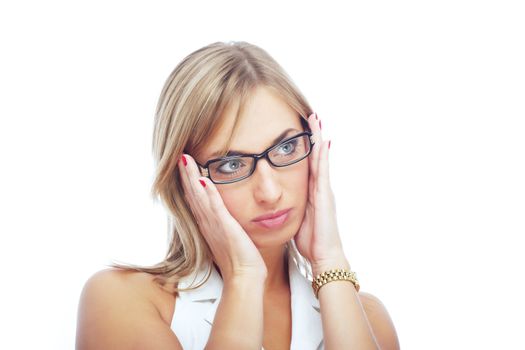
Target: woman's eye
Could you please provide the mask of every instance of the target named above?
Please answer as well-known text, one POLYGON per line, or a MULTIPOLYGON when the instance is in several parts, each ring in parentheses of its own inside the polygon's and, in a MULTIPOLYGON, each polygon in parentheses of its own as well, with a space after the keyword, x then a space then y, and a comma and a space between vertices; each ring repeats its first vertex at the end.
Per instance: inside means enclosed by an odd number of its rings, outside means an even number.
POLYGON ((233 173, 239 170, 240 168, 246 166, 239 160, 231 160, 223 163, 218 167, 218 170, 222 173, 233 173))
POLYGON ((287 154, 291 153, 295 150, 297 142, 297 140, 291 140, 283 144, 279 147, 279 149, 284 151, 285 154, 287 154))

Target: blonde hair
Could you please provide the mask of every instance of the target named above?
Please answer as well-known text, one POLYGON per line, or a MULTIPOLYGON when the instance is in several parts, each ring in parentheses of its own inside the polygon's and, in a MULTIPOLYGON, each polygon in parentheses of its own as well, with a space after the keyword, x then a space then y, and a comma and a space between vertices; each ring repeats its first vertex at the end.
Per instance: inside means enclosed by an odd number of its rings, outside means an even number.
MULTIPOLYGON (((235 129, 247 97, 257 86, 264 86, 273 90, 300 116, 303 126, 307 127, 306 119, 313 112, 306 100, 282 67, 263 49, 255 45, 242 41, 212 43, 195 51, 184 58, 175 68, 164 83, 158 102, 155 115, 152 149, 156 168, 156 172, 151 194, 155 200, 160 199, 168 212, 168 249, 164 260, 152 266, 141 266, 112 262, 109 266, 126 270, 145 272, 154 275, 154 281, 164 286, 168 283, 173 283, 174 292, 195 289, 205 283, 211 273, 211 264, 213 256, 206 241, 200 232, 190 208, 186 201, 177 166, 183 152, 188 154, 197 155, 205 148, 206 143, 221 124, 223 112, 231 103, 238 102, 238 108, 234 125, 235 129), (209 264, 209 270, 203 282, 192 288, 178 289, 174 285, 182 278, 197 271, 209 264)), ((298 267, 302 267, 306 274, 311 276, 311 267, 308 262, 298 251, 293 240, 286 243, 286 252, 291 255, 298 267)), ((226 153, 230 145, 231 135, 222 152, 226 153)))

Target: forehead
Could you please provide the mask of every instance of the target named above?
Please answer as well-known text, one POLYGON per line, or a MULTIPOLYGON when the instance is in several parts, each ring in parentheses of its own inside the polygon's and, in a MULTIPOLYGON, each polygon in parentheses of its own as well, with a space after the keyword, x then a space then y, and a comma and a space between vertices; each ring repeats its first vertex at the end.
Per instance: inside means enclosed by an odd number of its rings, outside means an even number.
MULTIPOLYGON (((257 87, 245 102, 244 108, 238 122, 235 132, 232 136, 230 149, 247 153, 258 153, 274 144, 275 139, 288 129, 287 137, 303 131, 300 119, 300 115, 272 90, 265 87, 257 87)), ((229 106, 224 112, 222 117, 223 122, 204 148, 202 159, 206 160, 219 156, 214 153, 217 153, 225 147, 234 127, 235 117, 239 107, 238 100, 229 106)))

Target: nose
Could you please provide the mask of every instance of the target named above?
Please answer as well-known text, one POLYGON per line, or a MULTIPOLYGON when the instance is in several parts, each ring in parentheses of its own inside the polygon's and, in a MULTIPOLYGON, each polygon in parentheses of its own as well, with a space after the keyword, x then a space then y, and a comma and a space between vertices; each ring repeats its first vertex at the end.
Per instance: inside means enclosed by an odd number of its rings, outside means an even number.
POLYGON ((279 181, 278 168, 274 168, 268 161, 267 159, 263 158, 258 161, 253 175, 252 175, 255 186, 254 195, 255 198, 258 203, 270 205, 278 202, 282 196, 282 187, 279 181))

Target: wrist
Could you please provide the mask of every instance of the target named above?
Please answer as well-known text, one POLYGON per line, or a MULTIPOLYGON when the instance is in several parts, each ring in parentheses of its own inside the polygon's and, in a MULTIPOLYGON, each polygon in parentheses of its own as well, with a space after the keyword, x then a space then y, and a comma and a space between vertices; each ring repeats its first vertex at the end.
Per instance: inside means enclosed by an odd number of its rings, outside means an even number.
POLYGON ((348 261, 343 253, 334 256, 330 258, 317 261, 312 264, 312 272, 314 278, 319 274, 332 269, 345 269, 350 270, 350 265, 348 261))

